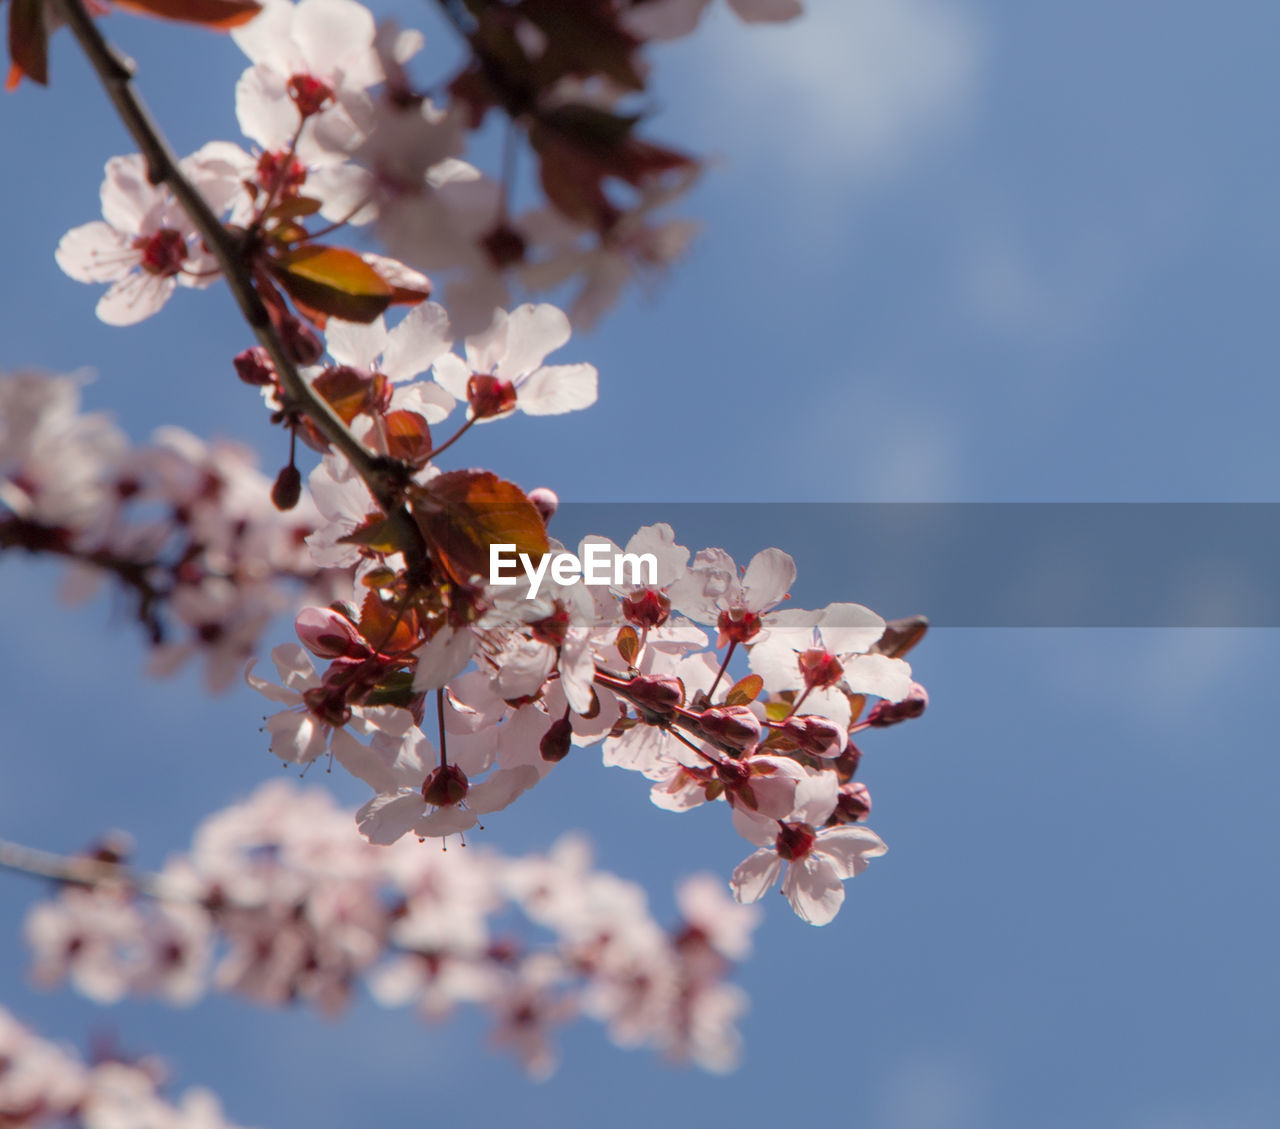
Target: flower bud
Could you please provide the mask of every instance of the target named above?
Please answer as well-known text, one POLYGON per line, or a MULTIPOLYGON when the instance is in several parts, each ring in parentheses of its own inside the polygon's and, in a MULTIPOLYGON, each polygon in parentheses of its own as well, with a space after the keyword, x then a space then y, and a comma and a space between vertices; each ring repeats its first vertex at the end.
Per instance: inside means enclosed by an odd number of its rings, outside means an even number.
POLYGON ((837 803, 832 820, 837 823, 851 823, 865 819, 871 810, 871 797, 866 785, 858 781, 851 781, 842 785, 838 794, 837 803))
POLYGON ((572 728, 568 717, 555 720, 540 740, 539 751, 542 760, 557 763, 565 758, 571 750, 572 728))
POLYGON ((366 657, 371 653, 371 649, 353 623, 341 614, 328 608, 316 607, 304 607, 295 618, 295 631, 299 639, 310 652, 322 658, 348 657, 353 658, 366 657))
POLYGON ((757 745, 761 738, 762 726, 760 721, 748 706, 720 706, 705 710, 698 717, 698 722, 704 734, 711 740, 739 751, 750 749, 757 745))
POLYGON ((854 777, 860 764, 862 757, 861 751, 851 739, 845 746, 843 751, 832 763, 841 782, 846 783, 854 777))
POLYGON ((238 377, 247 384, 261 387, 273 385, 277 378, 275 367, 266 349, 261 346, 255 346, 238 353, 232 362, 238 377))
POLYGON ((465 773, 457 765, 442 765, 431 772, 423 783, 422 794, 425 802, 436 807, 456 806, 469 792, 469 782, 465 773))
POLYGON ((287 315, 280 319, 279 332, 282 345, 289 358, 299 365, 306 366, 317 364, 324 356, 324 346, 316 332, 292 315, 287 315))
POLYGON ((530 491, 527 496, 530 502, 535 506, 543 520, 544 524, 548 523, 558 510, 559 502, 558 495, 548 487, 537 487, 530 491))
POLYGON ((913 682, 907 697, 897 702, 879 701, 866 717, 866 725, 873 727, 887 727, 921 716, 926 710, 928 703, 927 691, 922 685, 913 682))
POLYGON ((796 743, 801 750, 813 756, 828 759, 839 757, 844 750, 847 738, 845 732, 839 725, 827 718, 817 715, 807 715, 788 718, 776 728, 796 743))
POLYGON ((648 675, 635 677, 627 685, 627 696, 639 707, 660 714, 668 714, 683 703, 684 689, 679 679, 669 675, 648 675))
POLYGON ((291 463, 282 468, 277 477, 271 491, 271 497, 274 507, 283 512, 293 509, 299 502, 301 494, 301 476, 297 466, 291 463))

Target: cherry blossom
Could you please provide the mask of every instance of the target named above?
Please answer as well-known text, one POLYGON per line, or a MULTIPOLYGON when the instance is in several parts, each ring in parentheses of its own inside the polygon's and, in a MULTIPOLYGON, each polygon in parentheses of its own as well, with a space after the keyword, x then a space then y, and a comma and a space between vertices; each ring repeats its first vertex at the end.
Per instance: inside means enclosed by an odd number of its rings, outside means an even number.
MULTIPOLYGON (((75 280, 88 283, 112 283, 95 308, 99 318, 110 325, 131 325, 152 315, 162 307, 178 285, 200 289, 211 285, 218 272, 215 258, 205 249, 198 229, 167 188, 149 183, 144 159, 136 154, 109 159, 100 193, 104 219, 72 229, 60 241, 55 256, 60 267, 75 280)), ((181 162, 182 171, 218 213, 226 210, 240 192, 232 163, 227 161, 227 144, 213 142, 181 162)))
POLYGON ((881 838, 868 828, 859 826, 815 827, 809 822, 775 822, 753 816, 735 808, 734 823, 742 835, 761 847, 735 869, 731 883, 736 898, 745 904, 757 901, 783 874, 782 891, 799 917, 813 925, 826 925, 836 916, 846 896, 842 883, 865 870, 869 859, 882 856, 888 849, 881 838))
POLYGON ((545 358, 568 342, 571 332, 568 318, 555 306, 524 304, 509 313, 498 309, 487 331, 465 339, 465 360, 449 352, 434 362, 434 378, 457 399, 469 403, 468 417, 486 423, 519 410, 531 415, 554 415, 589 407, 597 396, 597 370, 590 364, 544 365, 545 358))

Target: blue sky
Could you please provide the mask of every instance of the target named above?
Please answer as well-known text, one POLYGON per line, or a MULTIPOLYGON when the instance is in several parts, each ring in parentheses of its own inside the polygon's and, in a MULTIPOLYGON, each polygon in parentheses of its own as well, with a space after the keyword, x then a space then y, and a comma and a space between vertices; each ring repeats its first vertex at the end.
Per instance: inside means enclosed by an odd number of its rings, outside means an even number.
MULTIPOLYGON (((1055 6, 904 0, 813 0, 806 20, 786 29, 746 29, 717 8, 692 40, 657 52, 661 136, 720 159, 686 205, 703 230, 687 262, 556 357, 599 366, 602 398, 590 414, 481 428, 468 456, 528 486, 549 484, 570 500, 1274 501, 1279 467, 1272 299, 1277 291, 1273 60, 1280 10, 1259 1, 1205 9, 1185 2, 1055 6)), ((109 1009, 27 987, 15 927, 0 933, 0 1001, 57 1038, 112 1027, 130 1048, 163 1052, 183 1083, 210 1084, 242 1125, 411 1123, 637 1126, 823 1117, 887 1129, 1075 1129, 1260 1129, 1279 1123, 1274 807, 1279 774, 1268 710, 1280 644, 1271 630, 941 630, 912 656, 933 700, 925 720, 867 741, 864 773, 890 853, 855 882, 835 924, 812 930, 775 898, 740 981, 751 995, 745 1067, 727 1080, 670 1070, 643 1054, 618 1051, 585 1024, 568 1035, 561 1074, 538 1087, 487 1050, 477 1021, 437 1028, 364 1004, 339 1025, 219 999, 191 1013, 142 1004, 109 1009)), ((57 570, 20 559, 3 561, 6 786, 0 793, 0 836, 71 850, 110 826, 130 828, 151 860, 184 845, 194 822, 278 771, 256 733, 261 704, 247 689, 209 701, 192 678, 144 682, 140 640, 105 603, 71 609, 56 603, 57 570), (64 708, 70 684, 93 735, 64 708)), ((110 410, 139 441, 161 422, 240 437, 281 458, 256 397, 231 378, 228 359, 245 341, 225 295, 180 294, 157 319, 128 331, 92 320, 93 291, 61 276, 51 254, 62 231, 95 217, 102 161, 129 147, 64 35, 58 38, 51 91, 24 90, 3 103, 12 174, 0 180, 8 271, 0 364, 97 369, 85 401, 110 410)), ((604 864, 645 883, 661 915, 680 872, 708 867, 726 874, 747 851, 720 821, 657 812, 633 780, 581 757, 488 828, 503 849, 545 846, 562 828, 584 827, 604 864)), ((104 25, 139 60, 141 89, 182 152, 214 137, 237 138, 230 89, 244 62, 229 42, 119 16, 104 25)), ((809 602, 859 598, 856 566, 789 543, 809 602)), ((30 880, 0 876, 12 923, 38 892, 30 880)), ((419 5, 397 4, 399 20, 432 29, 419 5)), ((330 779, 354 803, 362 789, 330 779)))

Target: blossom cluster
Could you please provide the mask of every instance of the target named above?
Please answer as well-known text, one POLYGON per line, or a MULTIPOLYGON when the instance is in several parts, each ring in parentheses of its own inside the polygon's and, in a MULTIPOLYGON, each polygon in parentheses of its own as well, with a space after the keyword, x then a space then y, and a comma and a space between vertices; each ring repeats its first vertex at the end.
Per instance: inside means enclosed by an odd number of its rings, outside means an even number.
MULTIPOLYGON (((462 68, 424 94, 407 71, 424 42, 347 0, 205 0, 173 11, 215 13, 251 62, 235 88, 237 120, 251 147, 214 140, 179 162, 152 130, 108 49, 78 29, 143 152, 107 162, 101 218, 66 233, 55 258, 73 279, 107 286, 97 305, 101 320, 125 326, 155 314, 174 292, 226 280, 258 342, 226 366, 261 394, 272 423, 288 433, 289 458, 272 485, 243 448, 165 427, 148 447, 132 448, 105 417, 81 414, 75 379, 28 374, 0 380, 0 547, 53 553, 73 562, 75 595, 105 574, 125 587, 152 639, 156 674, 202 654, 211 689, 242 677, 278 708, 263 721, 271 754, 298 768, 334 761, 370 788, 354 824, 321 795, 276 784, 205 822, 188 853, 149 877, 131 873, 113 848, 99 852, 92 881, 69 880, 26 923, 41 983, 68 981, 97 1001, 145 992, 188 1004, 215 986, 271 1005, 304 1002, 336 1014, 362 983, 383 1004, 412 1004, 433 1019, 469 1003, 491 1012, 496 1036, 537 1076, 554 1067, 553 1029, 579 1015, 600 1021, 613 1039, 719 1070, 733 1066, 743 997, 724 977, 748 949, 756 902, 777 883, 800 919, 823 926, 842 908, 846 884, 887 848, 865 822, 872 802, 859 773, 864 734, 921 716, 928 702, 905 657, 926 629, 923 619, 888 621, 858 603, 790 607, 797 565, 781 548, 763 549, 742 566, 719 547, 692 552, 666 523, 642 527, 621 547, 599 535, 569 547, 554 538, 557 495, 457 463, 455 447, 474 426, 587 409, 599 395, 593 364, 548 360, 614 301, 632 274, 672 262, 691 238, 688 223, 657 216, 694 182, 699 162, 638 135, 648 78, 647 43, 691 32, 710 0, 471 0, 440 5, 465 44, 462 68), (508 859, 476 842, 482 823, 588 749, 643 783, 654 806, 675 814, 714 804, 750 848, 728 882, 701 875, 679 888, 680 925, 663 930, 636 886, 592 869, 582 842, 565 838, 546 855, 508 859), (510 130, 498 181, 465 160, 469 139, 497 115, 510 130), (590 560, 600 551, 650 562, 646 574, 566 575, 545 565, 559 554, 590 560), (273 648, 274 681, 257 668, 258 641, 278 613, 293 612, 297 642, 273 648), (543 202, 517 213, 529 190, 512 173, 520 140, 527 141, 543 202), (379 253, 321 242, 350 226, 374 230, 379 253), (490 575, 494 549, 524 563, 525 579, 490 575), (556 287, 570 289, 568 310, 521 298, 556 287), (304 487, 298 442, 321 456, 304 487)), ((727 0, 745 21, 778 21, 798 14, 797 0, 727 0)), ((15 57, 39 80, 28 42, 15 57)))
MULTIPOLYGON (((465 584, 451 579, 434 592, 409 589, 389 553, 347 535, 357 576, 351 600, 303 608, 294 625, 303 645, 281 644, 272 653, 280 684, 248 671, 249 684, 285 708, 265 719, 273 755, 303 767, 326 755, 369 785, 373 794, 356 815, 361 832, 372 844, 460 834, 537 785, 574 749, 600 745, 604 764, 638 773, 658 808, 680 813, 709 802, 727 805, 736 830, 758 848, 736 871, 731 884, 740 901, 754 902, 784 873, 782 888, 799 916, 815 925, 830 922, 844 901, 844 883, 887 849, 878 835, 859 824, 871 810, 869 791, 855 776, 862 756, 853 735, 920 716, 928 700, 902 656, 921 637, 923 622, 891 624, 861 605, 837 602, 815 612, 781 607, 797 574, 792 557, 777 549, 763 550, 742 570, 719 548, 690 554, 665 523, 643 528, 627 542, 625 554, 655 562, 651 585, 546 582, 533 597, 528 582, 495 586, 473 572, 465 584), (737 648, 745 650, 751 673, 736 681, 726 676, 737 648), (434 697, 435 726, 425 723, 429 697, 434 697)), ((329 516, 343 528, 358 529, 371 503, 366 495, 345 515, 335 500, 329 516)), ((327 462, 312 475, 318 500, 332 489, 327 462)), ((590 536, 578 548, 584 558, 603 543, 623 553, 604 538, 590 536)))
POLYGON ((545 854, 510 859, 483 847, 441 853, 405 841, 390 849, 371 846, 352 834, 349 819, 322 790, 275 781, 205 821, 195 833, 191 849, 142 881, 128 874, 118 848, 97 850, 95 860, 112 864, 95 882, 62 885, 55 898, 35 905, 25 922, 37 982, 49 986, 66 980, 98 1003, 112 1003, 132 994, 158 996, 176 1004, 190 1004, 212 989, 233 992, 265 1005, 308 1004, 331 1016, 340 1012, 360 983, 385 1006, 414 1006, 427 1020, 445 1019, 458 1005, 477 1005, 492 1016, 494 1041, 512 1051, 531 1074, 544 1077, 556 1066, 555 1031, 579 1016, 593 1019, 621 1046, 650 1046, 670 1057, 719 1071, 735 1065, 739 1041, 733 1024, 746 1006, 741 991, 724 980, 732 965, 747 954, 759 911, 735 904, 714 877, 689 877, 676 889, 681 921, 671 930, 654 921, 641 887, 593 867, 585 840, 565 835, 545 854))
POLYGON ((308 502, 284 514, 270 503, 270 480, 257 471, 254 452, 231 441, 206 442, 175 426, 159 428, 151 445, 133 447, 107 415, 80 411, 80 382, 73 377, 28 372, 0 377, 0 546, 58 555, 71 564, 63 590, 68 598, 87 599, 104 577, 111 577, 134 598, 136 614, 152 638, 151 673, 167 675, 196 655, 205 661, 209 689, 223 690, 238 678, 272 618, 295 607, 299 588, 312 598, 327 599, 333 590, 329 571, 315 564, 305 542, 320 519, 308 502))
MULTIPOLYGON (((701 167, 695 158, 637 136, 650 69, 642 51, 649 41, 674 39, 693 30, 708 0, 634 0, 584 6, 571 18, 586 20, 585 34, 565 35, 570 19, 538 0, 444 5, 467 49, 467 61, 453 77, 430 88, 445 95, 439 104, 416 88, 406 68, 423 47, 423 35, 381 23, 357 0, 265 0, 260 13, 230 33, 250 62, 236 86, 236 114, 252 152, 230 142, 211 142, 180 163, 181 171, 261 267, 255 284, 269 305, 279 286, 306 312, 344 314, 316 294, 317 279, 333 284, 334 255, 316 257, 316 238, 340 227, 372 224, 397 260, 368 258, 356 288, 344 263, 338 288, 372 309, 422 270, 447 280, 446 300, 458 328, 481 331, 514 294, 571 285, 576 291, 569 313, 578 326, 588 326, 615 302, 630 276, 663 268, 684 252, 694 231, 688 220, 654 218, 692 185, 701 167), (509 166, 495 182, 464 158, 469 137, 496 110, 528 141, 545 202, 513 214, 515 187, 509 166), (327 222, 322 232, 309 232, 304 221, 317 215, 327 222)), ((220 274, 211 250, 168 186, 150 183, 142 156, 109 160, 101 192, 103 219, 70 230, 58 248, 57 261, 73 279, 111 285, 96 307, 100 319, 129 325, 156 312, 178 286, 205 288, 220 274)), ((800 14, 797 0, 730 0, 747 21, 782 21, 800 14)))
POLYGON ((78 1056, 28 1029, 4 1009, 0 1007, 0 1123, 10 1129, 35 1129, 40 1126, 76 1124, 86 1129, 121 1129, 126 1126, 154 1129, 236 1129, 223 1116, 217 1099, 204 1088, 189 1088, 175 1105, 160 1093, 165 1077, 163 1064, 150 1059, 101 1058, 87 1065, 78 1056))

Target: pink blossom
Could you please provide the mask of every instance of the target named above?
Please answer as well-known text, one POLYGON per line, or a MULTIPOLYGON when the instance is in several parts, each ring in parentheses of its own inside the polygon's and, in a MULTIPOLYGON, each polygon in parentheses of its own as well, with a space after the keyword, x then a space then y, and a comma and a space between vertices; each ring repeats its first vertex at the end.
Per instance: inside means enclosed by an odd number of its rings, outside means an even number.
POLYGON ((597 370, 590 364, 544 365, 545 357, 567 343, 571 334, 568 318, 555 306, 525 304, 508 313, 497 309, 488 330, 465 339, 465 360, 449 352, 434 362, 434 378, 457 399, 469 402, 469 417, 484 423, 519 410, 531 415, 553 415, 589 407, 597 398, 597 370))
POLYGON ((752 816, 738 808, 734 813, 734 824, 741 834, 761 847, 735 869, 731 882, 735 897, 744 904, 756 901, 783 875, 782 889, 798 916, 812 925, 824 925, 837 915, 845 895, 842 882, 864 871, 870 859, 886 854, 887 846, 872 830, 858 825, 817 828, 806 822, 777 822, 752 816))

